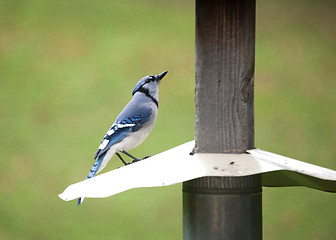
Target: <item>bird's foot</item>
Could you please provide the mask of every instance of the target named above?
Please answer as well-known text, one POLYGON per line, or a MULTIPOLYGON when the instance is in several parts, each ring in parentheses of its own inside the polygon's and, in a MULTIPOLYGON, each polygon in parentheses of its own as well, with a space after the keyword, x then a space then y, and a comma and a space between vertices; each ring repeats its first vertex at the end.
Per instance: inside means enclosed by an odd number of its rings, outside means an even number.
POLYGON ((135 159, 132 161, 127 164, 130 164, 135 163, 148 158, 152 156, 147 156, 141 159, 135 159))
POLYGON ((127 152, 125 151, 120 151, 124 154, 133 159, 133 161, 127 163, 120 155, 121 154, 117 153, 116 154, 120 159, 123 163, 124 165, 128 165, 142 160, 149 158, 151 156, 147 156, 141 159, 139 159, 133 156, 127 152))

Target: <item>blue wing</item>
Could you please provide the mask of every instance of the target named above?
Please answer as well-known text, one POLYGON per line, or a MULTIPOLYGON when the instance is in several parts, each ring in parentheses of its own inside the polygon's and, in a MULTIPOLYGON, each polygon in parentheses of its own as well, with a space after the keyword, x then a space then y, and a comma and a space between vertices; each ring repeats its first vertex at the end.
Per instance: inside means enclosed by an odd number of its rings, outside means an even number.
POLYGON ((94 159, 98 158, 103 154, 110 149, 111 146, 119 142, 120 142, 131 133, 137 131, 145 124, 149 121, 151 115, 152 114, 148 112, 145 114, 139 114, 135 116, 127 117, 127 118, 120 121, 117 120, 111 127, 106 134, 94 156, 94 159))
MULTIPOLYGON (((94 156, 96 160, 91 169, 86 179, 94 177, 103 161, 108 150, 115 144, 120 142, 130 134, 137 131, 143 127, 150 119, 152 115, 152 108, 148 106, 144 105, 140 106, 133 101, 131 101, 118 116, 115 122, 107 132, 103 139, 94 156)), ((85 199, 80 197, 78 200, 78 205, 85 199)))
MULTIPOLYGON (((106 134, 101 143, 97 151, 94 156, 95 162, 90 170, 89 175, 88 173, 87 179, 94 177, 98 170, 107 152, 111 146, 117 143, 122 141, 129 133, 137 131, 150 119, 150 114, 145 116, 139 115, 133 117, 129 117, 124 120, 118 122, 113 124, 106 134)), ((78 200, 78 206, 82 202, 84 198, 79 197, 78 200)))
MULTIPOLYGON (((150 119, 152 114, 152 108, 147 106, 140 106, 133 101, 131 101, 124 109, 117 118, 115 122, 107 132, 94 156, 96 160, 91 169, 86 179, 94 177, 103 161, 108 150, 115 144, 120 142, 130 134, 130 133, 135 132, 142 128, 150 119)), ((78 205, 85 199, 81 197, 78 200, 78 205)))
POLYGON ((94 159, 98 158, 103 154, 110 149, 111 146, 117 143, 122 141, 130 132, 130 129, 131 127, 126 126, 122 128, 118 127, 118 124, 113 124, 104 137, 99 147, 94 156, 94 159))

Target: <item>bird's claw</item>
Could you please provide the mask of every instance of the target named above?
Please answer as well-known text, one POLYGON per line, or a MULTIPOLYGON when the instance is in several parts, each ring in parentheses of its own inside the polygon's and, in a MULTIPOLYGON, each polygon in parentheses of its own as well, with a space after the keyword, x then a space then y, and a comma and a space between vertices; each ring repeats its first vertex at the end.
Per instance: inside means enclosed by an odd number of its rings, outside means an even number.
POLYGON ((127 165, 135 163, 148 158, 151 156, 147 156, 141 159, 135 159, 132 161, 126 164, 127 165))
POLYGON ((130 164, 137 162, 143 159, 136 159, 138 160, 134 160, 129 163, 130 164))

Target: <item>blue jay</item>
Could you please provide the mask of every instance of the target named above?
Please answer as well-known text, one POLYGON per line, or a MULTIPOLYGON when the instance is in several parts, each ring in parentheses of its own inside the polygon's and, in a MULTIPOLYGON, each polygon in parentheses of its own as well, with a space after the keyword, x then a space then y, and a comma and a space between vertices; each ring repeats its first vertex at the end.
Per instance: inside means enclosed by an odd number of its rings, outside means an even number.
MULTIPOLYGON (((158 87, 161 79, 166 75, 168 71, 162 73, 155 76, 151 75, 142 78, 136 85, 132 93, 133 97, 131 101, 125 107, 107 132, 94 156, 95 161, 87 177, 87 179, 94 177, 96 173, 100 172, 107 164, 115 153, 125 165, 129 164, 121 157, 120 153, 123 153, 133 159, 133 162, 139 161, 139 159, 126 152, 127 151, 136 147, 144 141, 152 129, 156 120, 158 109, 158 95, 159 89, 158 87)), ((80 197, 78 200, 78 205, 83 202, 84 198, 80 197)))

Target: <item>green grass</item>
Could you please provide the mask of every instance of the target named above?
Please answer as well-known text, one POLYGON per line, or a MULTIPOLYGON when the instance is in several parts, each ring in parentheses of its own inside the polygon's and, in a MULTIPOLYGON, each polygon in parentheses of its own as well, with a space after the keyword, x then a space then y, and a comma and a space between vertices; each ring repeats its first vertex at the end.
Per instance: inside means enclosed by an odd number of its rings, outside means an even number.
MULTIPOLYGON (((194 1, 108 1, 66 0, 52 1, 12 1, 0 0, 0 160, 0 239, 182 239, 182 201, 180 184, 162 188, 136 189, 105 199, 87 199, 81 207, 76 207, 76 202, 64 202, 57 197, 69 184, 84 179, 92 163, 92 157, 101 139, 116 116, 131 97, 131 91, 138 80, 143 76, 169 70, 160 87, 160 110, 156 125, 148 139, 131 153, 139 156, 152 155, 193 139, 194 129, 194 1)), ((257 147, 330 168, 336 169, 335 76, 336 5, 330 1, 262 1, 257 1, 257 26, 255 87, 256 143, 257 147)), ((304 188, 265 188, 263 196, 264 206, 264 239, 332 239, 336 236, 335 195, 304 188)), ((115 158, 107 167, 106 172, 121 165, 115 158)))

